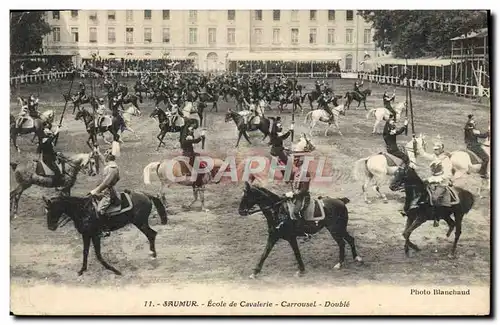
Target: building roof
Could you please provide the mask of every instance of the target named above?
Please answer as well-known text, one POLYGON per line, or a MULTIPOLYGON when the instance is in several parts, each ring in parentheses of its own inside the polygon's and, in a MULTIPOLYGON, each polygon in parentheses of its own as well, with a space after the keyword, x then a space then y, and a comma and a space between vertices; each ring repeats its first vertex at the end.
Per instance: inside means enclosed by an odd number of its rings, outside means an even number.
POLYGON ((337 61, 341 60, 341 57, 337 55, 330 52, 312 52, 298 51, 276 52, 270 52, 267 51, 263 52, 255 52, 237 53, 239 52, 230 53, 227 60, 234 61, 286 61, 307 62, 316 61, 320 62, 331 61, 337 61))
POLYGON ((487 37, 488 35, 488 28, 483 28, 476 32, 470 32, 466 35, 462 35, 451 39, 451 41, 466 39, 479 38, 487 37))
POLYGON ((381 57, 377 58, 373 58, 365 61, 365 63, 374 64, 372 63, 383 65, 389 64, 396 65, 403 65, 407 64, 410 66, 414 65, 427 66, 445 66, 450 65, 457 61, 450 58, 442 58, 430 57, 413 59, 395 58, 391 55, 381 57))

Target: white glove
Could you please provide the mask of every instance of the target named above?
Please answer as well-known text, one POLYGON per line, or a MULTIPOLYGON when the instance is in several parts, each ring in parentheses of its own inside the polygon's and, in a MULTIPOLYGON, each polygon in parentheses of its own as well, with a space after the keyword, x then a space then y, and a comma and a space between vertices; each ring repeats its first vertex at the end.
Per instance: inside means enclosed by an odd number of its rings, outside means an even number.
POLYGON ((288 192, 284 195, 288 198, 292 198, 293 196, 293 192, 288 192))
POLYGON ((408 124, 408 120, 405 120, 404 122, 404 126, 407 126, 408 124))
POLYGON ((94 189, 90 191, 90 194, 93 196, 97 194, 97 191, 94 189))

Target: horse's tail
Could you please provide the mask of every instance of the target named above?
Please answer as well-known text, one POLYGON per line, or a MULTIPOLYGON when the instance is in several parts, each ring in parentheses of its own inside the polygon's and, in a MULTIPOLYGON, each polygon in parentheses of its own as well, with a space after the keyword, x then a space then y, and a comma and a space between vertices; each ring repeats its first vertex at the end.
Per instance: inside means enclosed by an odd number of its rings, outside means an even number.
POLYGON ((312 119, 312 115, 313 111, 311 111, 307 113, 305 117, 304 123, 310 123, 310 122, 312 119))
POLYGON ((161 220, 161 224, 163 225, 167 224, 168 220, 166 208, 161 199, 155 196, 148 194, 144 193, 152 202, 154 205, 159 215, 161 220))
POLYGON ((301 100, 301 103, 304 103, 306 96, 307 98, 308 93, 303 94, 305 95, 300 96, 301 100))
POLYGON ((350 199, 346 197, 343 197, 338 199, 343 202, 345 204, 349 203, 350 201, 350 199))
POLYGON ((346 92, 344 97, 342 98, 348 98, 349 94, 349 92, 346 92))
POLYGON ((10 165, 12 170, 15 171, 18 165, 18 163, 12 163, 11 161, 10 165))
POLYGON ((375 114, 376 108, 371 108, 373 109, 370 109, 366 115, 366 119, 370 118, 370 116, 375 114))
POLYGON ((462 207, 462 211, 465 215, 466 214, 471 210, 474 205, 475 201, 475 197, 474 196, 471 192, 466 190, 459 187, 455 187, 455 188, 458 193, 460 201, 460 206, 462 207))
POLYGON ((368 157, 357 160, 354 164, 353 171, 353 173, 354 179, 358 181, 364 180, 365 178, 370 176, 371 174, 367 168, 366 164, 368 159, 368 157))
POLYGON ((152 169, 157 168, 158 168, 161 162, 157 161, 159 162, 153 162, 149 164, 144 168, 143 173, 143 178, 144 184, 148 185, 151 184, 150 175, 152 169))

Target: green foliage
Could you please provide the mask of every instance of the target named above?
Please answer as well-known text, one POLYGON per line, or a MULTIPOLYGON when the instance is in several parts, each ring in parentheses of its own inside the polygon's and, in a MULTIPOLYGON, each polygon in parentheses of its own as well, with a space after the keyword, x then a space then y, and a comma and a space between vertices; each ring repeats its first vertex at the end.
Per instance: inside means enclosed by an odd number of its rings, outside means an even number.
POLYGON ((39 53, 41 52, 43 37, 51 31, 49 24, 43 19, 44 12, 40 11, 16 11, 10 13, 10 48, 11 54, 24 54, 39 53))
POLYGON ((372 22, 375 31, 373 40, 379 48, 385 49, 388 54, 391 50, 395 58, 402 58, 406 55, 410 58, 416 58, 424 56, 438 56, 449 55, 451 47, 450 39, 488 26, 487 11, 455 10, 362 10, 357 12, 368 22, 372 22))

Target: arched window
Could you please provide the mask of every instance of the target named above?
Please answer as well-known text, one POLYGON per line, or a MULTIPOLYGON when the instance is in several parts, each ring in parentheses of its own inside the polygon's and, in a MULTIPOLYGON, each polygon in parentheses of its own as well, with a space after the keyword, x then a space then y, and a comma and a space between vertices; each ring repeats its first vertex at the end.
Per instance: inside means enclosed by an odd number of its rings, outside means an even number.
POLYGON ((199 65, 198 58, 198 54, 194 52, 192 52, 188 54, 188 58, 192 60, 195 68, 198 68, 198 63, 199 65))
POLYGON ((345 65, 345 70, 350 71, 352 70, 353 56, 351 54, 347 54, 346 56, 345 65))

